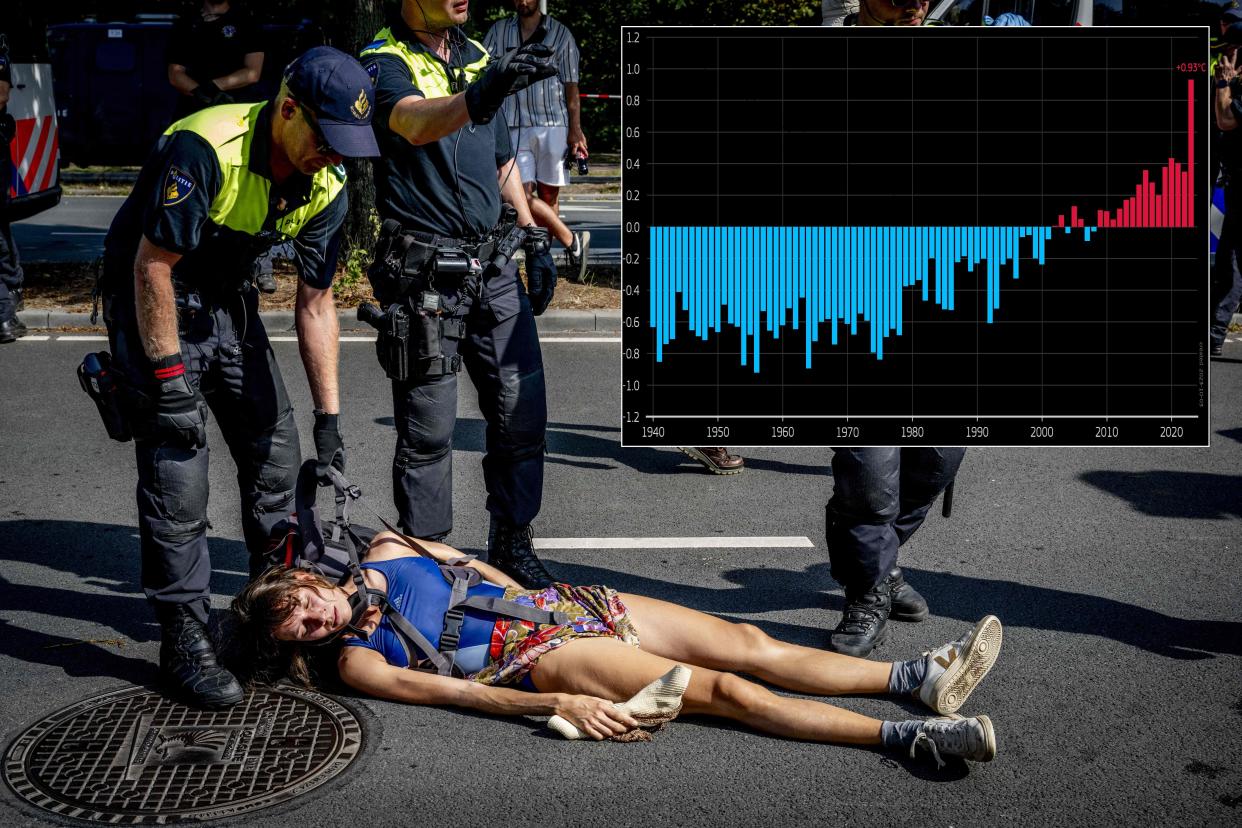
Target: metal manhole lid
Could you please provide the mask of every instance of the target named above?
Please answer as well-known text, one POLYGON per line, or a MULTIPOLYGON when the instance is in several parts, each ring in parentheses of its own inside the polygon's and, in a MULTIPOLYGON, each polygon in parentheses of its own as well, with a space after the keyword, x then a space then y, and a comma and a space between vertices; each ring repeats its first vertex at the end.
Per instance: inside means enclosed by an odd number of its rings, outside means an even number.
POLYGON ((43 718, 16 738, 5 752, 4 779, 18 796, 38 807, 68 817, 114 824, 164 824, 234 816, 287 801, 336 777, 358 756, 362 746, 362 728, 352 712, 319 693, 286 687, 249 692, 240 704, 222 711, 201 710, 164 697, 146 688, 131 687, 88 699, 43 718))

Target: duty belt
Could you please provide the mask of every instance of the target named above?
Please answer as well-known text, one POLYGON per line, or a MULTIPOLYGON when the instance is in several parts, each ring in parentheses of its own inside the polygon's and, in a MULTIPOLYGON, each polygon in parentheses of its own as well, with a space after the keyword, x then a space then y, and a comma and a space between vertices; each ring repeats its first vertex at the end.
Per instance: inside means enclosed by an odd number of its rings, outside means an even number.
POLYGON ((470 257, 484 263, 490 260, 496 248, 496 241, 492 239, 482 242, 470 242, 463 240, 420 231, 401 231, 417 243, 411 244, 406 253, 405 266, 407 272, 419 269, 432 259, 436 250, 447 248, 457 248, 462 250, 470 257))

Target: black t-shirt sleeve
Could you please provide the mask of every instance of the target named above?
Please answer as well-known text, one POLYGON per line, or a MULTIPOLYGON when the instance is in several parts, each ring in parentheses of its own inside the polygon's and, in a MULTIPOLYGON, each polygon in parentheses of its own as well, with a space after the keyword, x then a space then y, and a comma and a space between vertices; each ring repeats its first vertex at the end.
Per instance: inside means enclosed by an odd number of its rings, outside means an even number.
POLYGON ((221 186, 221 174, 214 150, 199 136, 189 131, 179 131, 164 139, 151 163, 155 165, 150 180, 151 184, 145 205, 142 222, 143 234, 157 246, 183 255, 195 249, 200 243, 203 228, 209 220, 211 206, 221 186))
POLYGON ((413 83, 407 66, 397 56, 381 54, 372 54, 362 57, 361 62, 374 84, 376 110, 373 122, 387 127, 394 106, 401 100, 411 95, 425 96, 413 83))
POLYGON ((493 118, 491 123, 495 137, 495 147, 496 167, 501 167, 514 157, 511 148, 509 127, 503 117, 493 118))
POLYGON ((191 65, 195 60, 193 49, 195 37, 191 23, 186 17, 180 17, 175 22, 170 32, 165 51, 165 63, 186 66, 191 65))
POLYGON ((237 23, 239 43, 239 50, 243 55, 256 52, 266 52, 263 35, 259 21, 251 15, 241 15, 237 23))
POLYGON ((327 208, 306 223, 292 243, 295 255, 295 263, 301 280, 313 288, 324 289, 331 285, 336 271, 339 247, 348 206, 347 189, 343 187, 327 208))

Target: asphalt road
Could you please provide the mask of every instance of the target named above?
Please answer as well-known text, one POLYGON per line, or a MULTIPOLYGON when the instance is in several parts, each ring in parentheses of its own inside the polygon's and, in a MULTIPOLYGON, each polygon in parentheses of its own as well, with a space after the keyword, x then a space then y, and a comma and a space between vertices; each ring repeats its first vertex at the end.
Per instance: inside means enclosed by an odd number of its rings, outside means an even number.
MULTIPOLYGON (((573 744, 549 736, 539 721, 354 699, 370 727, 362 769, 320 791, 246 819, 248 825, 338 826, 360 818, 392 824, 689 825, 978 825, 1237 824, 1242 786, 1241 598, 1242 343, 1230 342, 1225 360, 1212 362, 1213 448, 1192 450, 971 450, 961 471, 953 518, 934 516, 902 552, 908 578, 931 600, 932 616, 922 624, 897 624, 881 658, 904 658, 950 639, 988 611, 1007 625, 1001 661, 963 711, 993 716, 1000 754, 991 764, 935 766, 866 750, 779 740, 716 721, 681 719, 646 744, 573 744)), ((543 555, 566 581, 609 584, 755 624, 783 639, 819 647, 842 604, 828 573, 822 536, 823 504, 831 491, 827 450, 747 450, 748 469, 737 477, 710 477, 676 451, 618 447, 618 343, 545 342, 551 418, 545 504, 535 526, 540 537, 806 536, 814 546, 781 548, 557 549, 543 555)), ((0 739, 5 744, 40 716, 106 689, 153 679, 159 639, 139 590, 132 447, 109 442, 72 372, 84 352, 103 345, 53 337, 0 348, 0 548, 0 739)), ((342 344, 343 424, 352 476, 386 512, 393 436, 389 392, 367 342, 342 344)), ((456 545, 477 549, 486 532, 480 463, 484 427, 471 391, 463 392, 455 446, 456 545)), ((211 543, 217 608, 243 584, 245 565, 231 462, 222 450, 212 460, 211 543)), ((304 448, 311 445, 308 394, 293 342, 274 345, 297 406, 304 448)), ((850 697, 841 705, 877 717, 923 716, 920 706, 904 700, 850 697)), ((42 824, 45 820, 1 789, 0 825, 42 824)))
MULTIPOLYGON (((68 262, 93 260, 102 253, 103 240, 114 215, 124 200, 123 196, 66 196, 57 207, 13 225, 14 238, 24 261, 68 262)), ((574 229, 586 229, 592 233, 591 262, 617 264, 620 260, 620 202, 615 196, 562 194, 561 211, 563 219, 574 229)))

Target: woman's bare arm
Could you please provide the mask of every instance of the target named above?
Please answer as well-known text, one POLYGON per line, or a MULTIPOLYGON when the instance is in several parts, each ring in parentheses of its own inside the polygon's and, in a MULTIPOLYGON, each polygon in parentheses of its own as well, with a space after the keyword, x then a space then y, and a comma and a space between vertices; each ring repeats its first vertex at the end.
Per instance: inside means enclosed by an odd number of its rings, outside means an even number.
MULTIPOLYGON (((378 561, 418 555, 431 558, 442 563, 446 563, 462 556, 463 552, 445 544, 399 535, 389 530, 377 534, 371 543, 367 557, 368 560, 378 561)), ((473 560, 465 564, 479 571, 487 581, 503 586, 521 587, 518 583, 502 571, 483 562, 473 560)))
POLYGON ((341 678, 352 688, 375 697, 413 704, 450 705, 497 715, 560 715, 598 740, 640 726, 637 721, 605 699, 582 695, 562 693, 537 693, 479 684, 463 679, 441 676, 393 666, 374 650, 348 646, 343 648, 338 663, 341 678))

